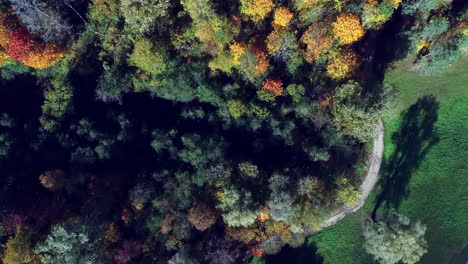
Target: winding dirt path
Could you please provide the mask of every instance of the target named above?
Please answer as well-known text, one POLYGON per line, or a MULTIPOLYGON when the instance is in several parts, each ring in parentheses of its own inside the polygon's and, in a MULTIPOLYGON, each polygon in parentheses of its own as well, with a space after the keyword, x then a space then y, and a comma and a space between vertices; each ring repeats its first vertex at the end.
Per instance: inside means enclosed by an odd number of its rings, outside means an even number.
POLYGON ((383 124, 381 120, 379 120, 376 127, 376 134, 374 138, 372 154, 369 158, 370 159, 370 163, 367 175, 362 183, 360 188, 363 192, 358 196, 362 201, 356 206, 352 208, 348 206, 344 206, 334 215, 324 222, 321 228, 325 228, 335 224, 338 221, 344 218, 349 213, 355 212, 361 208, 364 204, 372 190, 376 184, 378 180, 378 176, 382 161, 383 156, 384 144, 384 128, 383 124))

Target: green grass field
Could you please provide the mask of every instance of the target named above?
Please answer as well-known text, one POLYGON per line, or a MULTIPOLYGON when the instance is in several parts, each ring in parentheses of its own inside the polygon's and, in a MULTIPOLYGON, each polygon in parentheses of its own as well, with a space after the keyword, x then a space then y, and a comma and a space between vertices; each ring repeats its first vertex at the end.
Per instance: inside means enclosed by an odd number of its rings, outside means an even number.
MULTIPOLYGON (((465 160, 468 155, 468 76, 467 59, 465 58, 445 72, 428 77, 406 71, 403 62, 397 64, 395 69, 387 72, 385 79, 399 90, 399 104, 394 116, 385 120, 385 163, 387 164, 381 172, 381 178, 390 175, 395 178, 394 184, 399 188, 404 187, 408 190, 407 194, 392 194, 400 202, 399 211, 414 220, 420 220, 427 225, 426 239, 429 245, 429 252, 421 259, 420 263, 435 264, 449 263, 468 241, 468 166, 465 160), (405 112, 421 98, 431 95, 435 97, 427 97, 412 108, 412 114, 405 117, 400 114, 405 112), (396 141, 392 139, 392 135, 401 130, 405 131, 397 134, 396 141), (409 172, 405 177, 404 172, 409 172), (429 144, 433 138, 433 144, 429 144)), ((363 248, 362 224, 372 211, 376 202, 376 198, 382 190, 381 182, 366 203, 365 207, 358 212, 346 218, 330 228, 319 233, 309 239, 309 243, 317 246, 318 252, 324 259, 325 264, 355 264, 372 263, 371 258, 363 248)))

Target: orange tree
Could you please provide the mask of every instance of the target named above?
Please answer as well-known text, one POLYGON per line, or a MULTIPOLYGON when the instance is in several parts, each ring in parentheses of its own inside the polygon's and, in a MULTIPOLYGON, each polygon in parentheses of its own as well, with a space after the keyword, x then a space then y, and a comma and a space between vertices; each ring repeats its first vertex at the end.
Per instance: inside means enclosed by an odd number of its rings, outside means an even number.
POLYGON ((281 95, 283 92, 283 85, 281 81, 282 80, 277 79, 269 78, 264 81, 262 86, 262 90, 268 93, 270 93, 274 95, 281 95))
POLYGON ((305 58, 307 62, 311 63, 329 50, 333 43, 333 40, 328 31, 329 27, 325 23, 321 22, 316 22, 311 24, 307 30, 301 38, 301 42, 306 45, 306 54, 305 58))
POLYGON ((2 63, 6 62, 8 58, 17 61, 19 61, 28 66, 38 69, 44 69, 54 65, 60 61, 64 57, 64 53, 62 49, 53 43, 41 43, 35 35, 31 34, 25 26, 21 26, 17 27, 18 22, 16 17, 8 13, 0 13, 0 45, 3 49, 0 57, 2 63))

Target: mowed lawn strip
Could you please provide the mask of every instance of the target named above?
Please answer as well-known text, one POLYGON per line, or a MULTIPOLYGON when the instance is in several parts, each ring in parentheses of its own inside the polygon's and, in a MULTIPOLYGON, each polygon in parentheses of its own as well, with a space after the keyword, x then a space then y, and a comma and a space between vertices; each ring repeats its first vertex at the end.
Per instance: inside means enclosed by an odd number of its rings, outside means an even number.
MULTIPOLYGON (((439 136, 439 141, 433 145, 423 158, 419 166, 412 174, 408 185, 409 193, 407 198, 402 201, 399 211, 415 220, 421 220, 427 227, 426 237, 429 244, 429 251, 420 262, 431 264, 449 263, 451 258, 459 251, 468 240, 468 171, 465 159, 468 155, 468 66, 468 59, 464 58, 454 65, 448 71, 429 76, 422 76, 408 71, 405 62, 396 63, 396 68, 387 72, 385 80, 399 90, 398 108, 393 117, 385 120, 385 159, 389 158, 396 148, 392 142, 392 134, 400 129, 401 123, 401 112, 406 110, 420 98, 427 95, 434 95, 439 104, 438 119, 434 126, 435 135, 439 136)), ((376 188, 363 209, 329 228, 311 237, 309 241, 317 246, 319 254, 323 256, 325 263, 336 264, 334 263, 353 264, 372 263, 363 247, 362 224, 374 207, 376 194, 381 190, 376 188)))

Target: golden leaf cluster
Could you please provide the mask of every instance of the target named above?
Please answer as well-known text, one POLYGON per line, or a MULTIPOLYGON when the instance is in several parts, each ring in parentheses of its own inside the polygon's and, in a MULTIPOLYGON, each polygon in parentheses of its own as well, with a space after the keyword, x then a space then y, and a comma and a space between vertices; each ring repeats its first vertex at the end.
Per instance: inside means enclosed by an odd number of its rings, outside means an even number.
POLYGON ((236 65, 240 65, 240 59, 241 57, 244 53, 246 49, 246 45, 243 43, 235 42, 229 46, 230 51, 233 58, 233 64, 236 65))
POLYGON ((359 17, 353 14, 347 13, 343 13, 338 16, 336 21, 332 23, 333 28, 333 32, 336 38, 338 38, 342 44, 351 44, 361 39, 365 35, 365 30, 362 25, 359 17))
POLYGON ((274 25, 276 25, 284 27, 288 26, 289 23, 293 17, 293 13, 286 7, 281 7, 277 9, 274 16, 274 22, 273 20, 274 25))
POLYGON ((32 67, 36 69, 44 69, 54 65, 60 61, 64 57, 64 53, 62 49, 53 44, 47 43, 49 44, 37 46, 30 54, 29 57, 26 61, 22 62, 28 66, 32 67))
POLYGON ((253 21, 258 22, 266 18, 270 12, 271 12, 274 7, 274 4, 272 0, 241 0, 241 12, 245 14, 250 17, 253 21))
POLYGON ((358 64, 358 57, 353 51, 347 51, 342 54, 336 57, 331 59, 328 63, 327 68, 327 73, 332 79, 339 80, 350 77, 353 71, 357 70, 358 64))

